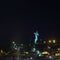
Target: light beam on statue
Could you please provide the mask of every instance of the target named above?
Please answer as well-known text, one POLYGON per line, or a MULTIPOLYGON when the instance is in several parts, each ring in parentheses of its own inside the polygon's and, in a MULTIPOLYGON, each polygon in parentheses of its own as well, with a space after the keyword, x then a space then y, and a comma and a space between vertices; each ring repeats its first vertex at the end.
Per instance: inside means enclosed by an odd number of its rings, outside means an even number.
POLYGON ((39 35, 37 31, 34 33, 35 37, 34 43, 36 44, 36 43, 38 39, 38 37, 39 35))

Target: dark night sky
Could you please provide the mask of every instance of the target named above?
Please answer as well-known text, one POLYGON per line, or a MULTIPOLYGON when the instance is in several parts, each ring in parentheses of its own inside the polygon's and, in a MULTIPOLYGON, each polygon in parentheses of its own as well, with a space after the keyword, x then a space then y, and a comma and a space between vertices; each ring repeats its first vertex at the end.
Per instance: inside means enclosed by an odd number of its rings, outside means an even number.
POLYGON ((29 1, 25 0, 27 1, 21 0, 23 1, 11 1, 13 2, 9 1, 8 0, 8 4, 5 0, 6 3, 1 4, 1 6, 0 11, 1 9, 0 14, 0 46, 1 48, 3 44, 3 48, 4 46, 8 46, 7 45, 10 40, 15 40, 19 42, 20 41, 21 42, 25 41, 24 42, 28 41, 27 42, 31 39, 32 39, 33 33, 37 30, 38 30, 41 37, 42 38, 46 38, 44 39, 49 38, 60 38, 60 21, 57 20, 60 20, 59 8, 57 4, 56 6, 56 4, 52 2, 52 3, 44 1, 45 2, 41 1, 34 1, 36 0, 32 1, 29 1))

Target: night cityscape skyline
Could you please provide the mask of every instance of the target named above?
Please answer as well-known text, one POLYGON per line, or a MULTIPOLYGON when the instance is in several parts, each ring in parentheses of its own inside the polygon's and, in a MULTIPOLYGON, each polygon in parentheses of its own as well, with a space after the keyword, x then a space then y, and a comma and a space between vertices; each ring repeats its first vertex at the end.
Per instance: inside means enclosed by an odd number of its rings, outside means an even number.
POLYGON ((39 1, 35 0, 17 0, 11 1, 12 0, 8 1, 1 1, 0 14, 0 60, 59 60, 60 58, 60 8, 59 8, 60 6, 59 3, 60 5, 59 1, 57 4, 57 1, 46 1, 46 0, 44 1, 40 0, 42 1, 38 0, 39 1))
MULTIPOLYGON (((52 21, 44 20, 27 20, 23 21, 25 20, 15 19, 15 21, 10 21, 4 20, 6 21, 2 20, 4 21, 0 21, 1 25, 0 23, 0 29, 1 27, 0 32, 1 30, 0 37, 0 42, 1 40, 0 44, 1 42, 4 43, 0 45, 2 45, 7 43, 11 40, 15 40, 20 42, 23 41, 21 42, 25 41, 29 42, 29 40, 33 39, 33 33, 37 30, 39 32, 41 40, 42 39, 46 39, 44 40, 53 39, 58 39, 59 40, 60 39, 59 36, 60 38, 59 33, 59 25, 58 27, 59 23, 59 22, 52 21), (17 22, 17 20, 18 20, 18 21, 17 22)), ((6 19, 8 18, 3 18, 6 19)), ((11 19, 10 18, 10 20, 11 20, 11 19)))

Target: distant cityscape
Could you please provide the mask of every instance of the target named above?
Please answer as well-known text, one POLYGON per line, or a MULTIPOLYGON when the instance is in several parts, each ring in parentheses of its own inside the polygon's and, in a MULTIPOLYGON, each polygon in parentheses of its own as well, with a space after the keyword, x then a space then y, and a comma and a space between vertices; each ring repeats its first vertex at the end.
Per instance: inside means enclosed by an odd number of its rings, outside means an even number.
MULTIPOLYGON (((8 51, 3 51, 5 50, 0 49, 0 57, 4 56, 8 56, 12 57, 12 56, 17 58, 14 59, 18 60, 21 60, 19 59, 23 60, 21 58, 24 57, 28 57, 30 58, 25 60, 30 60, 28 59, 33 60, 37 58, 45 57, 51 59, 54 57, 60 57, 60 41, 58 41, 55 39, 43 40, 44 39, 40 40, 42 39, 37 39, 39 38, 39 34, 37 30, 36 32, 34 32, 35 39, 33 41, 35 42, 31 42, 31 43, 27 45, 27 44, 20 43, 22 44, 20 44, 13 40, 12 40, 9 48, 8 51)), ((13 60, 13 58, 11 58, 12 60, 13 60)))

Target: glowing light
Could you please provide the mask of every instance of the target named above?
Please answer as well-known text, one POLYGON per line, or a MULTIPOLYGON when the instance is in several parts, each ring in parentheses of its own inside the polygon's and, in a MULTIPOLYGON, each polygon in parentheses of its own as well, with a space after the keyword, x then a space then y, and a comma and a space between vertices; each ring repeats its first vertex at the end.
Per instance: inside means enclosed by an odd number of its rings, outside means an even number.
POLYGON ((43 52, 41 53, 43 54, 50 54, 46 51, 45 51, 43 52))
POLYGON ((36 55, 40 56, 39 55, 41 54, 39 50, 37 50, 36 53, 36 55))
POLYGON ((24 52, 25 54, 29 54, 29 52, 24 52))
POLYGON ((3 53, 3 50, 1 50, 1 53, 3 53))
POLYGON ((39 57, 43 55, 39 54, 39 57))
POLYGON ((53 60, 53 57, 51 56, 49 56, 49 59, 53 60))
POLYGON ((48 49, 51 49, 50 45, 49 47, 48 45, 48 49))
POLYGON ((31 60, 34 58, 30 57, 31 60))
POLYGON ((33 48, 32 51, 35 52, 36 50, 36 48, 33 48))
POLYGON ((49 40, 49 43, 51 43, 51 40, 49 40))
POLYGON ((15 44, 14 40, 12 43, 15 44))
POLYGON ((45 44, 46 42, 47 41, 42 42, 45 44))
POLYGON ((17 50, 16 46, 15 49, 16 50, 17 50))
POLYGON ((37 51, 37 55, 38 54, 41 52, 37 51))
POLYGON ((60 56, 60 53, 55 53, 55 56, 60 56))
POLYGON ((17 50, 17 46, 14 40, 12 43, 12 44, 11 48, 17 50))
POLYGON ((53 43, 56 43, 55 39, 54 41, 53 39, 53 43))
POLYGON ((59 52, 60 48, 58 48, 58 50, 59 52))
POLYGON ((35 35, 35 39, 34 43, 36 44, 37 40, 38 40, 38 36, 39 36, 38 32, 35 32, 34 35, 35 35))

